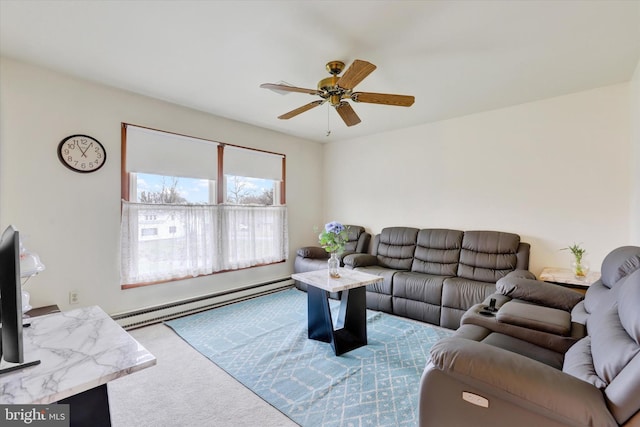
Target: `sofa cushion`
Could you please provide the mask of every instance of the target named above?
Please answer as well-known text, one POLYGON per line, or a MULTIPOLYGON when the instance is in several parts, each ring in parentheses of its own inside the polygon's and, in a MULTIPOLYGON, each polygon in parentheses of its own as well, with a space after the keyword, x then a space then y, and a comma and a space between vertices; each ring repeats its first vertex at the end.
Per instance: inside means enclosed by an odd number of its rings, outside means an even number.
POLYGON ((411 271, 441 276, 455 276, 458 268, 463 232, 458 230, 438 229, 424 229, 419 231, 417 238, 417 244, 411 269, 411 271))
POLYGON ((344 249, 345 253, 357 253, 366 252, 369 242, 370 238, 370 234, 366 233, 364 227, 356 225, 345 225, 346 230, 347 234, 347 241, 345 244, 344 249))
POLYGON ((444 306, 466 310, 478 302, 483 301, 495 291, 495 284, 454 277, 456 278, 446 278, 444 281, 442 300, 442 305, 444 306))
POLYGON ((567 311, 570 311, 577 303, 583 299, 583 295, 579 293, 557 285, 545 282, 518 277, 514 277, 510 275, 497 281, 496 286, 497 291, 505 295, 515 298, 567 311))
POLYGON ((636 341, 630 337, 622 326, 618 312, 618 307, 615 305, 606 309, 599 309, 591 315, 587 323, 588 331, 592 341, 591 346, 592 354, 595 370, 598 376, 608 384, 613 380, 627 364, 633 358, 640 353, 640 347, 636 341))
POLYGON ((618 292, 618 314, 622 325, 627 334, 634 340, 636 344, 640 345, 640 309, 638 305, 640 302, 640 270, 629 276, 618 292))
POLYGON ((370 266, 366 267, 357 267, 355 270, 383 277, 383 282, 372 284, 366 286, 366 292, 367 308, 390 313, 392 312, 392 283, 393 277, 397 270, 376 266, 370 266))
POLYGON ((564 336, 569 336, 571 329, 571 317, 569 312, 549 307, 511 301, 504 304, 499 310, 496 316, 497 321, 549 333, 564 336))
POLYGON ((457 274, 458 277, 474 280, 494 283, 508 273, 516 269, 517 265, 517 253, 520 241, 520 237, 516 234, 492 231, 465 231, 463 237, 462 246, 457 274))
POLYGON ((394 275, 393 282, 393 295, 396 297, 421 301, 433 304, 441 305, 442 287, 446 276, 437 276, 412 272, 399 272, 394 275))
POLYGON ((412 263, 419 229, 406 227, 389 227, 382 230, 377 240, 377 245, 375 254, 377 257, 379 266, 399 270, 410 270, 412 263))
POLYGON ((615 249, 608 254, 603 261, 601 271, 601 281, 606 287, 610 288, 621 279, 629 275, 640 268, 640 247, 632 246, 624 246, 615 249))
POLYGON ((446 278, 443 283, 442 306, 440 325, 452 329, 457 329, 460 325, 460 320, 467 310, 479 301, 483 301, 489 296, 495 292, 495 284, 455 277, 453 278, 446 278))
POLYGON ((600 389, 606 388, 606 383, 598 377, 595 371, 591 350, 591 338, 588 336, 580 340, 569 349, 565 355, 564 362, 562 369, 564 372, 589 383, 600 389))
POLYGON ((552 350, 538 346, 525 340, 499 333, 492 332, 485 338, 481 340, 481 342, 516 353, 558 369, 562 368, 562 354, 552 350))
MULTIPOLYGON (((614 359, 616 369, 620 368, 619 372, 609 383, 605 390, 605 396, 612 413, 619 424, 635 425, 633 421, 629 422, 630 418, 636 414, 634 419, 638 421, 637 414, 640 407, 640 347, 639 343, 640 315, 638 308, 638 301, 640 301, 640 270, 637 271, 618 282, 614 287, 618 289, 617 302, 617 315, 620 321, 621 328, 609 334, 615 337, 616 343, 604 351, 600 349, 592 348, 594 363, 598 372, 597 362, 608 353, 610 358, 614 359)), ((594 313, 590 318, 588 324, 591 333, 593 319, 598 315, 594 313)), ((596 345, 594 339, 592 347, 596 345)))
POLYGON ((413 272, 397 272, 393 278, 393 314, 431 323, 438 325, 440 321, 442 286, 446 277, 413 272))

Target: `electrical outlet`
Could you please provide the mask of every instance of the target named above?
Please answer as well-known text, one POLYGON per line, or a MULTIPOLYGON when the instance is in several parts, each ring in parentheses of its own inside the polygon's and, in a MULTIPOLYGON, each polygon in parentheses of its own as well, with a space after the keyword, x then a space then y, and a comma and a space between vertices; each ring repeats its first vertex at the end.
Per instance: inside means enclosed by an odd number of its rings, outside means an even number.
POLYGON ((69 304, 78 304, 79 302, 79 292, 74 290, 69 292, 69 304))

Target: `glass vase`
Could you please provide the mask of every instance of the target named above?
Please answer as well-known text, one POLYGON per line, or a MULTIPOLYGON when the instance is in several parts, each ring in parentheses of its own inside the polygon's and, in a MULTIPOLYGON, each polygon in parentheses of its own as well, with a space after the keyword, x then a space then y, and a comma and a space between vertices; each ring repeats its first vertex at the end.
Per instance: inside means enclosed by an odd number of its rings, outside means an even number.
POLYGON ((585 280, 589 273, 590 269, 590 265, 588 261, 584 260, 577 261, 576 259, 571 262, 571 268, 575 278, 579 280, 585 280))
POLYGON ((338 253, 332 252, 329 259, 328 260, 328 273, 330 278, 339 278, 340 276, 339 272, 340 262, 340 261, 337 254, 338 253))

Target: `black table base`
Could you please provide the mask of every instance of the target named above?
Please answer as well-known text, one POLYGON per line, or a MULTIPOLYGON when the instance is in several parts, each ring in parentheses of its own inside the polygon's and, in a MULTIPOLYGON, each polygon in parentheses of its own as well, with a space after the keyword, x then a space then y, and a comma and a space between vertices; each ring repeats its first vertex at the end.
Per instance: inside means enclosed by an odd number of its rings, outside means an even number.
POLYGON ((329 296, 327 291, 310 285, 307 290, 308 296, 308 338, 329 343, 337 356, 363 346, 367 344, 366 311, 366 291, 365 286, 342 291, 339 313, 335 330, 334 328, 328 300, 329 296))

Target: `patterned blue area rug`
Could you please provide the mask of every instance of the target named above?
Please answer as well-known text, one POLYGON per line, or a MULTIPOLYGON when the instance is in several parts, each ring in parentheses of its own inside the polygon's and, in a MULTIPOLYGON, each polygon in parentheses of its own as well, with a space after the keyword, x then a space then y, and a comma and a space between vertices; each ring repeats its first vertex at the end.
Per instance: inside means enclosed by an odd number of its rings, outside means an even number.
MULTIPOLYGON (((170 321, 166 323, 189 344, 262 398, 300 425, 312 427, 323 426, 415 426, 417 422, 417 402, 419 379, 428 360, 430 347, 441 338, 451 335, 451 331, 373 311, 367 311, 368 345, 336 357, 329 344, 307 339, 307 295, 302 291, 291 289, 170 321)), ((334 320, 340 302, 331 300, 334 320)))

